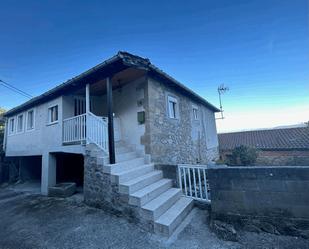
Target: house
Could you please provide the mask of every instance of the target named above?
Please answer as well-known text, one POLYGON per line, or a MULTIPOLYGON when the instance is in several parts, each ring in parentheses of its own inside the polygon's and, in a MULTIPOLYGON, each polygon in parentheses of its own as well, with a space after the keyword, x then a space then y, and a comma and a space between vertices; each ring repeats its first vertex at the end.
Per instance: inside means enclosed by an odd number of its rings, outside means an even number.
POLYGON ((284 128, 278 129, 258 130, 246 131, 242 132, 224 133, 218 135, 219 139, 220 158, 224 159, 229 156, 234 148, 243 145, 259 150, 256 165, 285 166, 296 166, 309 165, 309 127, 298 127, 296 128, 284 128))
POLYGON ((37 179, 41 181, 41 193, 48 194, 50 188, 63 181, 73 181, 84 187, 84 199, 90 204, 98 205, 102 203, 120 211, 131 208, 139 220, 150 220, 150 227, 168 235, 189 211, 193 201, 181 196, 179 189, 173 186, 173 180, 163 178, 163 172, 155 168, 156 164, 173 165, 181 163, 206 164, 218 158, 218 143, 215 120, 215 113, 219 110, 197 94, 156 67, 147 59, 124 52, 120 52, 113 57, 41 95, 32 99, 21 105, 6 112, 6 123, 5 148, 6 156, 20 159, 20 175, 25 179, 37 179))

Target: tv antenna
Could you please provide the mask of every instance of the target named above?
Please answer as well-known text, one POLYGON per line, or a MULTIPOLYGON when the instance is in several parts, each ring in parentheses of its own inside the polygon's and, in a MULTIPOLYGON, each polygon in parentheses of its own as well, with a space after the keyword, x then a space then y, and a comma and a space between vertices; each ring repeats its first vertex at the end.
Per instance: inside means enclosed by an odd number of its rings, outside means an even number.
POLYGON ((223 109, 222 104, 221 95, 230 90, 229 89, 229 88, 223 84, 222 84, 218 87, 217 92, 218 90, 219 99, 220 107, 221 117, 219 118, 215 118, 218 119, 224 119, 223 113, 223 109))

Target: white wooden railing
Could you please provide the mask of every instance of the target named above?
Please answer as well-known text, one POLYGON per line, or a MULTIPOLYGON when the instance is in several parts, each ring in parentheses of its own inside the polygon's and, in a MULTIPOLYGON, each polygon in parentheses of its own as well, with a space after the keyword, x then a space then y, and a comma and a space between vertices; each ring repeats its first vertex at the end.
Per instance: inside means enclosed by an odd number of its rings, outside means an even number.
POLYGON ((63 120, 63 142, 66 143, 72 143, 76 142, 85 141, 86 139, 86 114, 82 114, 74 117, 68 118, 63 120))
POLYGON ((91 143, 90 142, 94 143, 99 147, 105 152, 107 153, 108 151, 108 125, 107 118, 97 116, 90 112, 89 111, 87 118, 87 143, 91 143))
POLYGON ((197 200, 210 202, 210 191, 208 182, 207 177, 207 167, 204 165, 198 166, 200 165, 178 165, 178 179, 179 185, 182 190, 183 194, 188 197, 190 197, 197 200))
POLYGON ((104 152, 108 153, 108 133, 107 129, 108 125, 107 118, 97 116, 90 112, 84 114, 65 119, 63 121, 63 143, 72 143, 79 142, 93 143, 100 147, 104 152))

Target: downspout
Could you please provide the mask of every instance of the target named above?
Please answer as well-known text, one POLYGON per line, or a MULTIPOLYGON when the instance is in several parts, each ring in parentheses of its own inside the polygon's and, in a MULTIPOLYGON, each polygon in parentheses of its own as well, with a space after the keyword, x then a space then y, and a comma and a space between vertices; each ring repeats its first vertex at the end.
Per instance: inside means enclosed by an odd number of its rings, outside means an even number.
POLYGON ((7 139, 7 135, 8 131, 7 133, 8 127, 8 118, 5 118, 4 134, 3 147, 3 151, 6 152, 6 147, 7 139))

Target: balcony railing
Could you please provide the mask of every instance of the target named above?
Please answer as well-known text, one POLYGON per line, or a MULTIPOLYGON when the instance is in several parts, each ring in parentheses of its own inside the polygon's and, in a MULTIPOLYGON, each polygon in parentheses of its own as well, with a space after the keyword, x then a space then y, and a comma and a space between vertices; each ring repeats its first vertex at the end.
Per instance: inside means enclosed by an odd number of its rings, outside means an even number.
POLYGON ((100 147, 103 151, 108 152, 108 137, 107 120, 105 117, 101 117, 97 116, 90 112, 84 114, 65 119, 63 121, 63 144, 82 143, 93 143, 100 147))
POLYGON ((86 141, 86 114, 81 114, 83 115, 80 115, 69 118, 63 120, 63 143, 73 143, 86 141))

